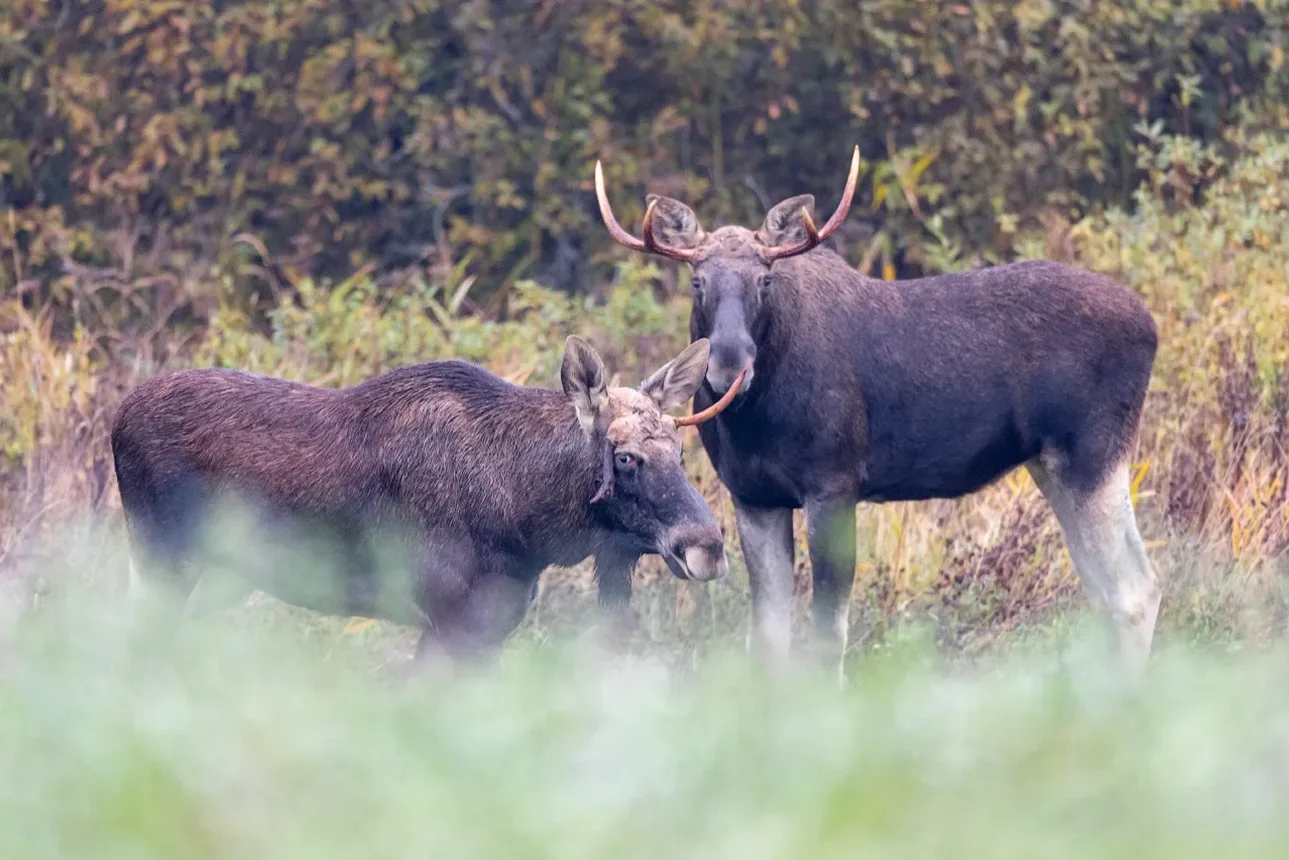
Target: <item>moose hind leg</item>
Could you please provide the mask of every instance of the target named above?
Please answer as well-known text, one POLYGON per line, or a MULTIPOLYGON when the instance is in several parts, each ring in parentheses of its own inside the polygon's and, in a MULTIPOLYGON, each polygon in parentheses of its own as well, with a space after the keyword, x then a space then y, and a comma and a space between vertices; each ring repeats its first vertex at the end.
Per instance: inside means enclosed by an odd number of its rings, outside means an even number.
POLYGON ((129 541, 127 602, 137 617, 178 617, 197 583, 198 573, 193 557, 202 505, 201 488, 192 480, 175 480, 158 485, 136 477, 122 482, 121 488, 129 541))
POLYGON ((1108 610, 1116 632, 1121 655, 1128 667, 1137 673, 1143 669, 1149 657, 1161 596, 1131 505, 1129 468, 1126 458, 1116 462, 1091 489, 1083 489, 1062 480, 1058 469, 1039 459, 1028 464, 1027 468, 1055 512, 1077 573, 1091 599, 1108 610))
POLYGON ((127 599, 133 604, 161 601, 182 605, 196 584, 196 577, 191 555, 191 547, 184 530, 174 524, 146 514, 127 515, 129 535, 127 599))

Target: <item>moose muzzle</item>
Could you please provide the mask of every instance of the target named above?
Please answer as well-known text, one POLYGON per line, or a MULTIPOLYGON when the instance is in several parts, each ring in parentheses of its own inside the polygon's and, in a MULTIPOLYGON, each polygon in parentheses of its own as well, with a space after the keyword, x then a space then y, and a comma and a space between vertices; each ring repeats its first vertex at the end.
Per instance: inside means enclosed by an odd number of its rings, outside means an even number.
POLYGON ((671 530, 664 538, 660 553, 674 575, 681 579, 704 582, 722 578, 728 571, 728 564, 724 548, 723 537, 718 527, 713 523, 709 526, 683 526, 671 530))

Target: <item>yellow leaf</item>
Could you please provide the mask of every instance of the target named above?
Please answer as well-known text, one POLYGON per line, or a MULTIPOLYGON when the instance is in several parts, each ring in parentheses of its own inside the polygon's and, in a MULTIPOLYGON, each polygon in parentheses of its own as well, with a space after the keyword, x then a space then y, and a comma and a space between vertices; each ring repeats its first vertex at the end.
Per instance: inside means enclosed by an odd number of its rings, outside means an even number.
POLYGON ((1148 460, 1140 462, 1136 465, 1135 470, 1130 486, 1130 498, 1135 500, 1138 496, 1141 485, 1149 469, 1150 463, 1148 460))
POLYGON ((925 154, 918 159, 910 170, 910 177, 915 180, 920 177, 939 155, 939 150, 935 149, 925 154))
POLYGON ((370 627, 375 624, 375 620, 371 618, 353 618, 345 627, 342 632, 342 635, 349 635, 357 633, 370 627))

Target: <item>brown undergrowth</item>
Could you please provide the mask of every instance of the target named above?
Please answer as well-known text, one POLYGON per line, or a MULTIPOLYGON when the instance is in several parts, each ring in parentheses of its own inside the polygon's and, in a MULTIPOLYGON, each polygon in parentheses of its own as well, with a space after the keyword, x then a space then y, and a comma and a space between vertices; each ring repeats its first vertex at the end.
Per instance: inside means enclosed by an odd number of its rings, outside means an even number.
MULTIPOLYGON (((1134 460, 1133 494, 1143 532, 1166 593, 1160 634, 1226 643, 1267 641, 1284 630, 1289 604, 1283 584, 1289 537, 1289 273, 1283 254, 1289 243, 1289 146, 1273 135, 1236 136, 1225 143, 1228 161, 1216 149, 1154 154, 1133 215, 1113 211, 1073 225, 1067 243, 1078 263, 1118 277, 1144 295, 1158 323, 1161 345, 1134 460), (1199 200, 1178 202, 1168 183, 1179 167, 1216 177, 1199 200)), ((418 278, 377 288, 361 271, 347 283, 325 286, 302 280, 290 285, 266 319, 215 298, 209 318, 191 327, 162 329, 145 342, 126 343, 86 324, 70 327, 15 300, 0 305, 0 578, 19 599, 30 600, 40 559, 60 550, 61 525, 92 511, 112 525, 119 515, 106 431, 116 403, 129 384, 164 367, 221 364, 329 385, 346 385, 399 364, 455 356, 477 361, 512 380, 554 387, 564 336, 576 332, 590 339, 627 382, 676 352, 686 339, 687 299, 659 294, 655 267, 628 260, 615 284, 586 301, 523 283, 514 290, 504 320, 468 304, 469 278, 434 285, 418 278)), ((971 654, 1083 604, 1054 520, 1023 470, 964 500, 861 506, 853 633, 858 648, 881 643, 891 631, 911 621, 931 625, 944 648, 971 654)), ((702 588, 677 584, 660 565, 647 561, 639 572, 636 604, 653 639, 697 649, 741 631, 748 615, 745 580, 737 553, 731 580, 702 588)), ((539 637, 586 620, 592 605, 590 571, 584 567, 550 572, 525 631, 539 637)), ((713 506, 736 547, 729 499, 691 433, 688 456, 692 477, 713 506)), ((805 546, 798 527, 798 589, 803 613, 809 585, 805 546)), ((114 588, 118 569, 90 563, 83 576, 114 588)), ((149 313, 145 287, 130 294, 149 313)), ((189 286, 220 296, 218 283, 189 286)), ((1041 237, 1033 237, 1030 257, 1042 253, 1041 237)))

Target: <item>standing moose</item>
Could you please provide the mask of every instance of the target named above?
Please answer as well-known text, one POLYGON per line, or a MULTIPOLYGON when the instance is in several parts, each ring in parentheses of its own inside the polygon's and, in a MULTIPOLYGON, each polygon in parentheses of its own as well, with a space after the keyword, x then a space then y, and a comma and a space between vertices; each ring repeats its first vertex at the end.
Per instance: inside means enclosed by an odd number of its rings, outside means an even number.
POLYGON ((690 399, 705 374, 709 342, 697 340, 635 389, 609 386, 602 360, 586 342, 570 336, 563 356, 562 392, 514 385, 462 360, 433 362, 393 370, 348 389, 324 389, 253 374, 217 369, 183 371, 150 378, 125 396, 111 435, 115 469, 132 545, 131 572, 135 593, 160 593, 186 600, 198 582, 192 566, 201 527, 225 493, 248 505, 269 533, 251 549, 259 558, 237 558, 239 577, 290 603, 326 613, 378 617, 424 628, 416 654, 460 659, 496 648, 523 618, 544 567, 595 557, 603 594, 614 609, 628 596, 630 568, 642 553, 659 553, 679 578, 714 579, 726 571, 723 536, 711 512, 683 472, 679 427, 708 420, 734 397, 687 418, 671 418, 661 411, 690 399), (305 547, 325 555, 326 567, 277 556, 275 549, 305 547))
POLYGON ((765 660, 776 665, 788 658, 793 577, 793 509, 805 508, 812 572, 815 643, 828 660, 841 660, 848 636, 848 610, 856 560, 855 509, 856 503, 959 497, 977 490, 1024 464, 1055 512, 1075 567, 1091 598, 1110 611, 1123 659, 1137 669, 1149 656, 1160 596, 1130 504, 1129 461, 1157 348, 1155 322, 1137 295, 1109 278, 1071 266, 1043 261, 1017 263, 964 273, 891 282, 861 276, 821 243, 845 220, 857 183, 860 153, 856 147, 840 205, 821 230, 814 227, 811 194, 789 198, 770 209, 758 231, 730 225, 706 233, 689 207, 670 198, 648 195, 641 240, 625 232, 611 211, 599 162, 594 175, 601 216, 614 239, 630 248, 684 262, 692 268, 691 339, 709 338, 712 355, 695 408, 731 390, 737 373, 749 371, 733 403, 718 419, 700 428, 703 445, 732 496, 753 598, 752 648, 765 660))

